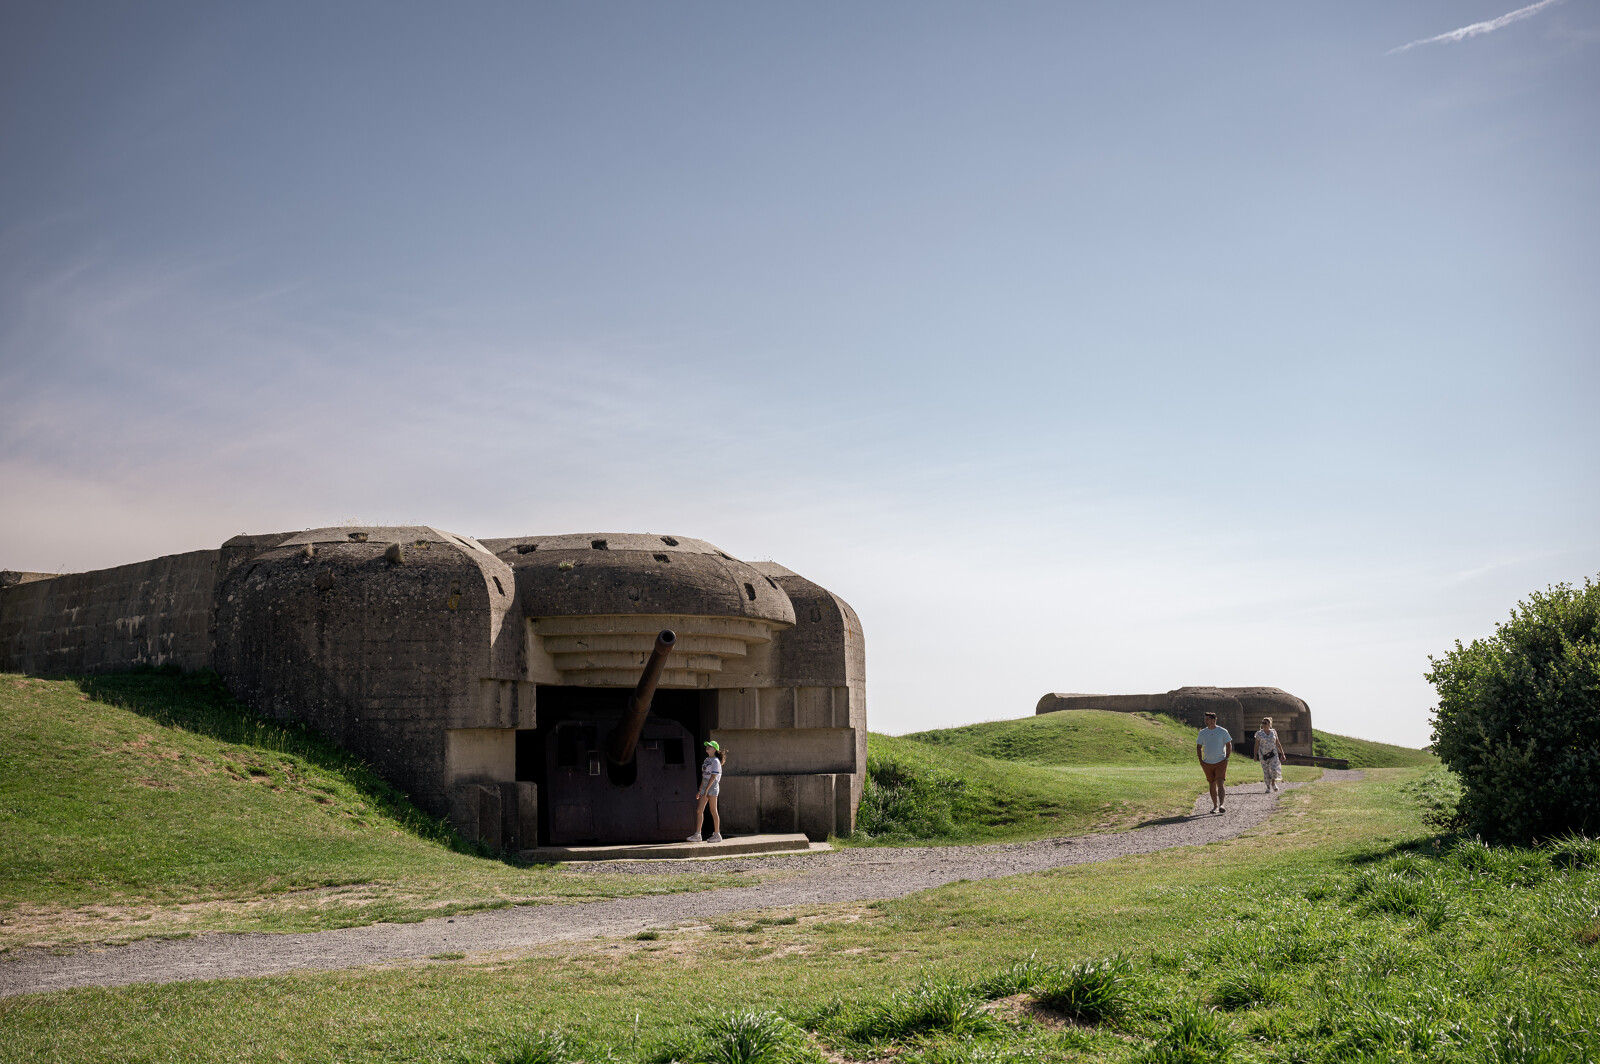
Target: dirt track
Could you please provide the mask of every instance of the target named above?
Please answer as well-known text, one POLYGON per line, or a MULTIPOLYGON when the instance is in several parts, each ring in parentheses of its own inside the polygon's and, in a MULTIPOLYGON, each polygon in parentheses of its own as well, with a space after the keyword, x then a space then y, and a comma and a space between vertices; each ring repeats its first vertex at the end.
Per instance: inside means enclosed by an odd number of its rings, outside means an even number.
MULTIPOLYGON (((455 952, 464 953, 531 947, 554 942, 627 934, 754 909, 858 902, 898 897, 959 880, 996 878, 1233 838, 1267 819, 1277 802, 1256 783, 1230 789, 1226 815, 1210 816, 1208 798, 1197 798, 1194 814, 1152 822, 1125 832, 1000 845, 842 850, 809 854, 740 858, 719 862, 718 869, 760 871, 774 876, 760 885, 694 893, 618 899, 583 904, 518 907, 408 924, 385 924, 304 934, 213 934, 185 940, 149 940, 124 946, 58 955, 43 951, 24 951, 0 961, 0 997, 81 987, 261 976, 308 969, 337 969, 455 952)), ((700 869, 699 863, 609 862, 603 870, 657 874, 700 869)), ((1361 780, 1361 771, 1326 771, 1325 781, 1361 780)))

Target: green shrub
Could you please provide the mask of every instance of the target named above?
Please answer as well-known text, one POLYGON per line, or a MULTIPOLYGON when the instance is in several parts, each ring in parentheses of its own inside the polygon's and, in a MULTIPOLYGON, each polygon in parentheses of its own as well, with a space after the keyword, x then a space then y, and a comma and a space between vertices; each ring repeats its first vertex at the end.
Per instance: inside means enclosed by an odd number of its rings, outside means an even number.
POLYGON ((1600 833, 1600 583, 1586 580, 1581 590, 1563 583, 1529 596, 1489 638, 1462 645, 1433 662, 1427 677, 1437 690, 1439 700, 1434 719, 1434 750, 1462 781, 1460 814, 1467 827, 1492 841, 1524 843, 1574 832, 1600 833))
POLYGON ((1129 1012, 1134 1002, 1134 986, 1132 965, 1126 957, 1119 955, 1099 960, 1080 962, 1047 977, 1041 984, 1038 999, 1041 1004, 1079 1023, 1099 1023, 1119 1019, 1129 1012))

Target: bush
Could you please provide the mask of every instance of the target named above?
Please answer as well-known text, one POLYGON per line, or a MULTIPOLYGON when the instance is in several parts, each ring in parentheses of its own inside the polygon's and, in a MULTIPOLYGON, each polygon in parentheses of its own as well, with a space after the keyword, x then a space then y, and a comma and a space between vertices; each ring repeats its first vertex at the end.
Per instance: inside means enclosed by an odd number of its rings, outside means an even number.
POLYGON ((1522 843, 1574 833, 1600 833, 1600 584, 1587 580, 1581 590, 1562 583, 1528 596, 1492 636, 1433 659, 1428 677, 1440 697, 1434 720, 1434 748, 1441 760, 1459 776, 1463 790, 1459 810, 1466 827, 1494 842, 1522 843))

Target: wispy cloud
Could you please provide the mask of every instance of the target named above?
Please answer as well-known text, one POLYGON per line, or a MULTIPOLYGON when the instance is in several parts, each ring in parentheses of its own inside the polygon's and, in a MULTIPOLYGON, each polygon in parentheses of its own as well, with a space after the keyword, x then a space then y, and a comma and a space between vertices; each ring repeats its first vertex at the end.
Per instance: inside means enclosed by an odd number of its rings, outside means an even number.
POLYGON ((1387 54, 1394 54, 1427 44, 1447 42, 1457 42, 1496 31, 1512 23, 1531 17, 1546 8, 1561 2, 1563 0, 1539 0, 1539 2, 1492 19, 1472 24, 1435 36, 1413 41, 1390 50, 1387 54))

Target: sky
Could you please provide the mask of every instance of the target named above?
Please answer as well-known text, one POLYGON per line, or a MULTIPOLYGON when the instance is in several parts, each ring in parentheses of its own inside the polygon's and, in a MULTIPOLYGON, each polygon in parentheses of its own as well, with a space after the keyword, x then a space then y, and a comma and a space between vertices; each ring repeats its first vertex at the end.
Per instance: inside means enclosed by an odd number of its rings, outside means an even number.
POLYGON ((1430 740, 1429 657, 1488 634, 1528 592, 1600 572, 1600 3, 1461 0, 1327 3, 467 3, 9 3, 0 8, 0 568, 74 572, 219 545, 229 535, 359 523, 426 524, 474 536, 635 531, 699 536, 744 559, 780 561, 850 601, 866 631, 870 727, 889 733, 1027 715, 1046 691, 1133 693, 1200 685, 1276 685, 1309 701, 1319 729, 1415 746, 1430 740))

